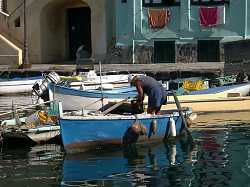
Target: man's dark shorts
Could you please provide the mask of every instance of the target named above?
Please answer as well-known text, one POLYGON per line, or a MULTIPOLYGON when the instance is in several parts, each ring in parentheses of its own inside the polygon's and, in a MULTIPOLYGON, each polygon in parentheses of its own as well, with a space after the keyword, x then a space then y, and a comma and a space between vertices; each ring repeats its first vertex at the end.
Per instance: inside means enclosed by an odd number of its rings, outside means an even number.
POLYGON ((163 88, 159 87, 155 87, 151 89, 149 94, 148 95, 148 108, 152 108, 159 107, 166 102, 166 94, 163 88))

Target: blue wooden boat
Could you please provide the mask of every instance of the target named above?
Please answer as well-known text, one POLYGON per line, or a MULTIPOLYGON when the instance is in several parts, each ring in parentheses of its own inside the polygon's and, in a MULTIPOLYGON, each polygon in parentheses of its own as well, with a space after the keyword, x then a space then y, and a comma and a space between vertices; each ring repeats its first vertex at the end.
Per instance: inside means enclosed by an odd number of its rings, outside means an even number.
MULTIPOLYGON (((181 117, 177 111, 162 111, 161 115, 142 114, 132 115, 123 115, 113 114, 105 115, 93 113, 86 114, 80 115, 69 115, 63 114, 59 119, 61 130, 61 135, 63 144, 65 149, 67 153, 78 152, 83 152, 93 148, 109 146, 108 147, 125 145, 130 144, 144 144, 149 142, 162 140, 170 135, 173 131, 173 129, 170 129, 170 120, 172 117, 175 122, 174 127, 175 131, 175 135, 179 136, 185 132, 185 125, 184 125, 181 117)), ((187 117, 193 112, 189 109, 185 112, 187 117)))

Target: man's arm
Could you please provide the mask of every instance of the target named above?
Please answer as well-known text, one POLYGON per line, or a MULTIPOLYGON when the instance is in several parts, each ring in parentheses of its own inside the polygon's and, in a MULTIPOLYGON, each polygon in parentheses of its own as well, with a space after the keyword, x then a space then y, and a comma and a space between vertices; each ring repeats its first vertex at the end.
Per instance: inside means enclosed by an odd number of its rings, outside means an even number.
POLYGON ((136 80, 135 83, 136 88, 138 93, 138 99, 139 101, 143 101, 144 99, 144 94, 141 82, 140 80, 136 80))

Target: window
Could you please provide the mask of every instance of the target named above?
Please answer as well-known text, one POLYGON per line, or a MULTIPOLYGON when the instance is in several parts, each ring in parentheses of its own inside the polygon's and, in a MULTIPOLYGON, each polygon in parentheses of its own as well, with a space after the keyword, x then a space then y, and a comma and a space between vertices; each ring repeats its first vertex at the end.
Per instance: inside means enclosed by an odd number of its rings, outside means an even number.
POLYGON ((19 17, 17 18, 16 18, 14 22, 16 28, 17 27, 21 27, 20 17, 19 17))
POLYGON ((202 5, 206 6, 215 5, 220 5, 229 4, 230 0, 191 0, 191 4, 194 5, 198 5, 198 6, 202 5))
POLYGON ((220 47, 219 40, 200 40, 199 39, 197 48, 198 58, 198 62, 220 62, 220 47))
POLYGON ((175 41, 155 41, 154 44, 154 63, 175 63, 175 41))
POLYGON ((180 0, 142 0, 143 2, 143 6, 146 7, 156 7, 171 6, 180 6, 180 0))

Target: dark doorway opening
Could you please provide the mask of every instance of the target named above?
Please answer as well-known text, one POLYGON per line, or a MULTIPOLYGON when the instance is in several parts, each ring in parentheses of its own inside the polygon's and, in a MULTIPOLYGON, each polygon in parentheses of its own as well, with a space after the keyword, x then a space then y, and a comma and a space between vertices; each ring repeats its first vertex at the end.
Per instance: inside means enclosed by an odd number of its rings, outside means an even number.
POLYGON ((76 54, 77 50, 81 47, 81 48, 84 52, 82 53, 84 58, 88 58, 90 57, 92 52, 91 39, 91 11, 89 7, 82 7, 80 8, 69 8, 67 14, 68 14, 69 36, 69 54, 70 60, 76 60, 76 54))
POLYGON ((198 62, 219 62, 220 60, 220 45, 219 40, 200 40, 198 41, 197 52, 198 58, 198 62))
POLYGON ((154 44, 154 63, 175 63, 175 41, 155 41, 154 44))

